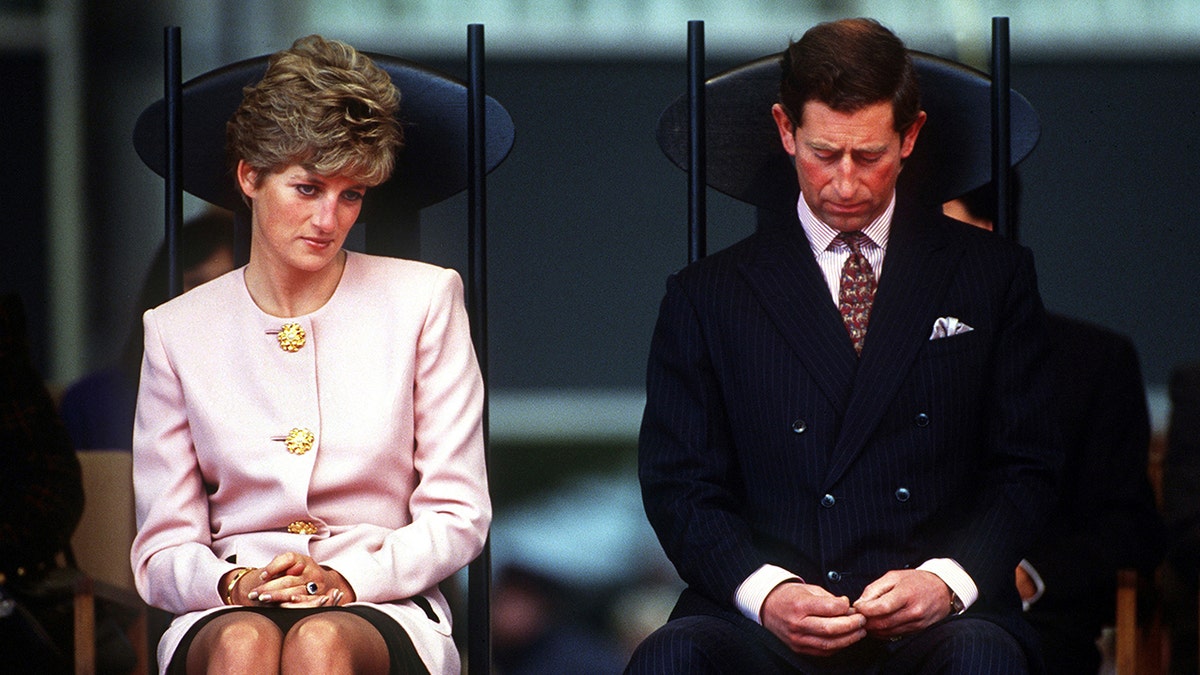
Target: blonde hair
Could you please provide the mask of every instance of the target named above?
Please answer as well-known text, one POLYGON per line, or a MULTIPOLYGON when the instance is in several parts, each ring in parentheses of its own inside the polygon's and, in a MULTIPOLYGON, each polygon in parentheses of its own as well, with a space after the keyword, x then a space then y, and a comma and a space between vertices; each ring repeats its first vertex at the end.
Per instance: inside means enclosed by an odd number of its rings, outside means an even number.
POLYGON ((243 100, 227 125, 226 146, 232 165, 241 159, 264 176, 296 163, 319 175, 346 175, 372 188, 388 179, 394 169, 395 152, 402 147, 403 133, 396 119, 400 96, 389 75, 369 58, 345 43, 313 35, 296 40, 292 47, 270 56, 263 80, 243 90, 243 100))

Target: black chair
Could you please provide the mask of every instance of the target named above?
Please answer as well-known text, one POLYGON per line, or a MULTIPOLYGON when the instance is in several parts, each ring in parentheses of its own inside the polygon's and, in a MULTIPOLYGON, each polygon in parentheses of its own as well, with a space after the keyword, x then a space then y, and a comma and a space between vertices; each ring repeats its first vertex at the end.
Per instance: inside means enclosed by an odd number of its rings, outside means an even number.
MULTIPOLYGON (((468 82, 394 56, 370 53, 371 59, 389 74, 401 93, 400 118, 406 141, 391 181, 372 189, 355 230, 365 230, 365 249, 375 254, 418 258, 420 253, 419 211, 468 190, 468 269, 464 277, 473 339, 487 390, 486 175, 504 161, 514 144, 514 123, 502 105, 484 93, 483 26, 474 23, 468 27, 468 82)), ((249 248, 249 212, 237 190, 224 153, 225 125, 242 99, 242 88, 258 81, 265 72, 268 55, 240 61, 179 84, 179 28, 166 29, 166 96, 145 109, 135 124, 133 143, 143 163, 167 180, 167 238, 171 261, 177 260, 176 243, 181 222, 181 190, 235 213, 235 257, 240 265, 247 260, 249 248)), ((486 544, 482 554, 470 565, 467 598, 467 666, 470 672, 490 672, 490 544, 486 544)), ((178 290, 178 264, 168 265, 178 290)), ((488 417, 485 402, 484 429, 486 442, 488 417)))
MULTIPOLYGON (((781 54, 773 54, 749 62, 709 78, 704 88, 706 127, 706 185, 739 200, 770 211, 793 210, 799 195, 795 171, 781 145, 769 109, 778 99, 781 54)), ((923 108, 929 115, 913 154, 907 159, 896 189, 914 192, 925 202, 938 205, 989 183, 992 175, 991 79, 976 69, 929 54, 912 51, 920 82, 923 108)), ((689 136, 692 125, 687 95, 677 98, 662 114, 657 131, 659 145, 670 160, 684 171, 690 168, 689 136)), ((1018 93, 1011 91, 1011 154, 1013 166, 1029 155, 1036 145, 1040 131, 1037 115, 1030 103, 1018 93)))

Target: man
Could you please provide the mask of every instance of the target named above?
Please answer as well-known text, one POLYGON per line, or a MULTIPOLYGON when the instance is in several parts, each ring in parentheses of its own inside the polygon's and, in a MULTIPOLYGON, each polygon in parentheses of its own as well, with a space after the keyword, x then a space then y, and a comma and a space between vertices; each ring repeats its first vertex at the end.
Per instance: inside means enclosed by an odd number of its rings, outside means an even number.
MULTIPOLYGON (((1046 316, 1055 393, 1055 415, 1059 422, 1065 461, 1059 497, 1047 525, 1014 573, 1027 618, 1038 632, 1047 672, 1064 675, 1096 675, 1102 659, 1097 644, 1102 628, 1114 622, 1117 571, 1126 568, 1136 569, 1149 580, 1163 557, 1164 530, 1147 473, 1150 433, 1149 412, 1137 352, 1130 339, 1108 328, 1051 312, 1046 316)), ((996 211, 994 186, 989 184, 943 206, 946 214, 991 232, 996 211)), ((1015 173, 1011 182, 1016 203, 1020 182, 1015 173)))
POLYGON ((1012 573, 1049 508, 1060 461, 1050 418, 1042 307, 1029 252, 897 195, 895 183, 924 123, 913 66, 901 40, 873 20, 857 19, 818 25, 784 55, 780 102, 771 109, 784 148, 794 161, 801 197, 784 225, 769 227, 669 278, 651 349, 639 459, 646 513, 687 587, 669 621, 637 648, 628 672, 846 672, 1026 672, 1039 668, 1032 630, 1022 619, 1012 573))

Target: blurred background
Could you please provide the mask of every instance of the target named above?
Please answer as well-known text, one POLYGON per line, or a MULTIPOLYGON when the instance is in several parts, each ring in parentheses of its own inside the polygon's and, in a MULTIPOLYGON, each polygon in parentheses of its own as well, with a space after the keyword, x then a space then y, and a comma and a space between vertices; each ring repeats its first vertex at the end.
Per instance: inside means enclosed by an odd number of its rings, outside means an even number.
MULTIPOLYGON (((1166 426, 1165 384, 1174 364, 1200 358, 1200 315, 1194 290, 1200 281, 1200 232, 1193 222, 1200 209, 1200 14, 1194 0, 1105 0, 1046 2, 943 0, 344 0, 334 3, 311 0, 0 0, 0 138, 6 151, 0 170, 3 242, 0 290, 18 291, 28 309, 39 368, 57 390, 115 358, 134 320, 137 292, 163 232, 163 183, 136 157, 129 139, 138 114, 162 94, 163 26, 182 26, 184 80, 230 62, 283 49, 299 36, 317 32, 369 50, 411 59, 465 79, 467 23, 486 24, 488 93, 506 106, 517 128, 515 149, 488 180, 492 478, 496 511, 492 549, 502 589, 553 588, 559 595, 515 605, 527 618, 546 611, 594 632, 599 648, 619 653, 641 628, 660 623, 677 582, 643 518, 635 477, 636 435, 641 413, 644 360, 665 277, 686 262, 686 177, 662 156, 653 136, 658 116, 685 88, 686 21, 705 20, 709 73, 777 51, 817 21, 856 15, 876 16, 911 46, 988 70, 992 15, 1011 19, 1012 85, 1037 108, 1042 125, 1041 143, 1022 167, 1021 239, 1034 250, 1044 299, 1052 310, 1106 325, 1132 337, 1139 350, 1157 432, 1166 426)), ((465 271, 466 198, 460 195, 421 213, 421 258, 465 271)), ((709 197, 710 252, 751 232, 754 210, 713 192, 709 197)), ((189 199, 184 216, 200 214, 205 205, 189 199)), ((518 631, 496 641, 529 639, 518 631)))

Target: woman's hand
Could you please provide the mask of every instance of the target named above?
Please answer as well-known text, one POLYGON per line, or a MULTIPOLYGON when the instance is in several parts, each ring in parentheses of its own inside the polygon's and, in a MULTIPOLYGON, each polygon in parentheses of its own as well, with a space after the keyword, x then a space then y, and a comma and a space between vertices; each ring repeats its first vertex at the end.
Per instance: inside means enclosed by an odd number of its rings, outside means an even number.
POLYGON ((235 599, 245 597, 248 602, 238 604, 275 604, 282 607, 298 608, 307 607, 336 606, 353 601, 356 596, 343 576, 335 570, 318 565, 311 557, 298 553, 288 552, 279 555, 261 569, 244 576, 231 596, 235 599), (238 592, 245 590, 244 597, 238 592))

